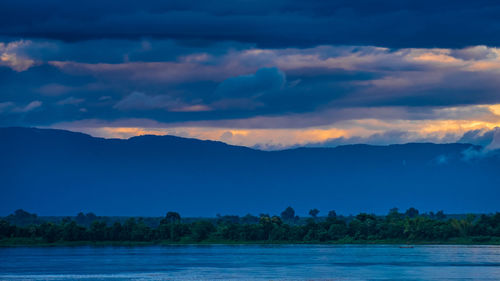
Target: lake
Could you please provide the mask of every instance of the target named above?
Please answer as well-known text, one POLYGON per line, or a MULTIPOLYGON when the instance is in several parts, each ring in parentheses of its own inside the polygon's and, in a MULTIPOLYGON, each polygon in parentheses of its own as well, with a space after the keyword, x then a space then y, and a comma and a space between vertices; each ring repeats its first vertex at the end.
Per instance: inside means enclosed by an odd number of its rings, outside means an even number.
POLYGON ((390 245, 210 245, 208 246, 156 246, 134 247, 36 247, 0 248, 0 280, 159 280, 240 279, 249 280, 290 279, 371 280, 500 280, 500 246, 416 246, 412 248, 402 248, 390 245))

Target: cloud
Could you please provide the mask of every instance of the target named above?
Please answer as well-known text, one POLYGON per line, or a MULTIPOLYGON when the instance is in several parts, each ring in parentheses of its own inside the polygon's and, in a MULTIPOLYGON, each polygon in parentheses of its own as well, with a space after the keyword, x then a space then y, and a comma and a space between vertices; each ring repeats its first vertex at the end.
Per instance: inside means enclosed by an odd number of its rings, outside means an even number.
POLYGON ((85 100, 82 98, 69 97, 67 98, 62 100, 56 103, 59 105, 77 105, 83 103, 85 100))
MULTIPOLYGON (((230 51, 217 55, 195 54, 179 57, 175 61, 159 62, 89 63, 66 61, 48 61, 50 65, 71 76, 86 77, 90 76, 116 87, 188 87, 186 83, 191 83, 190 87, 195 87, 197 83, 205 83, 204 87, 199 89, 199 98, 207 99, 211 87, 215 88, 215 97, 227 96, 227 91, 233 91, 232 97, 240 100, 222 102, 226 107, 233 105, 241 109, 242 99, 252 99, 261 89, 250 87, 284 87, 278 83, 289 81, 288 89, 272 90, 273 93, 283 93, 288 99, 273 102, 287 111, 315 110, 316 106, 335 101, 350 106, 432 106, 499 103, 500 99, 496 92, 500 85, 497 79, 497 70, 500 63, 498 56, 488 55, 476 56, 475 59, 465 58, 463 52, 473 52, 470 47, 462 50, 440 49, 406 49, 392 50, 387 48, 346 46, 339 47, 329 46, 320 46, 315 48, 301 49, 245 49, 238 51, 230 51), (265 73, 254 75, 260 69, 265 73), (307 93, 308 97, 305 102, 303 97, 307 93), (227 89, 240 87, 235 91, 227 89), (271 69, 280 70, 279 74, 271 69)), ((493 54, 497 52, 495 48, 485 48, 487 52, 493 54)))
POLYGON ((452 50, 451 55, 457 58, 465 60, 496 60, 499 56, 500 52, 497 48, 493 48, 483 45, 475 46, 460 49, 452 50))
POLYGON ((38 91, 43 95, 51 96, 55 96, 62 95, 69 92, 75 88, 64 85, 56 83, 49 83, 51 84, 46 84, 40 87, 39 87, 38 91))
POLYGON ((0 103, 0 113, 8 113, 15 114, 26 113, 34 110, 42 106, 42 102, 38 101, 33 101, 24 106, 19 106, 12 102, 4 102, 0 103))
POLYGON ((11 68, 14 70, 19 72, 27 70, 35 64, 35 61, 27 57, 22 54, 22 49, 26 46, 31 44, 31 41, 18 40, 20 41, 15 41, 7 43, 0 42, 0 66, 6 66, 11 68))
POLYGON ((62 0, 52 0, 39 3, 29 0, 20 0, 3 5, 1 12, 0 35, 40 37, 69 41, 81 41, 106 38, 139 39, 147 37, 162 38, 171 38, 193 42, 229 40, 256 44, 261 47, 302 47, 331 44, 352 45, 377 45, 395 48, 406 47, 462 47, 474 45, 500 45, 498 37, 499 22, 496 16, 500 11, 498 3, 490 1, 437 1, 424 0, 417 3, 395 0, 371 1, 278 1, 274 3, 267 1, 226 1, 208 2, 199 0, 158 2, 153 0, 120 2, 118 9, 115 2, 89 1, 77 6, 62 0), (25 7, 31 7, 27 13, 25 7))
POLYGON ((14 103, 12 102, 1 102, 0 105, 0 113, 6 112, 8 110, 13 107, 14 107, 14 103))
POLYGON ((151 96, 145 94, 141 92, 133 92, 117 103, 114 108, 121 110, 150 110, 159 109, 176 112, 188 112, 207 111, 211 109, 208 106, 199 104, 195 105, 188 105, 179 100, 176 100, 171 97, 167 95, 163 95, 151 96))
POLYGON ((266 95, 276 93, 283 89, 286 81, 285 73, 276 68, 260 68, 255 74, 243 75, 229 78, 219 84, 214 94, 219 97, 240 98, 257 98, 266 95))
POLYGON ((488 150, 494 150, 500 148, 500 127, 496 127, 490 130, 486 129, 471 130, 465 133, 457 142, 464 143, 469 143, 482 146, 488 150))
POLYGON ((103 79, 114 81, 126 80, 130 81, 165 84, 173 83, 174 84, 203 80, 220 81, 234 73, 242 72, 241 70, 235 69, 231 70, 220 66, 198 64, 194 62, 130 62, 114 64, 104 63, 99 63, 95 64, 66 61, 50 61, 49 64, 58 68, 62 71, 71 75, 77 75, 82 76, 89 75, 103 79))
MULTIPOLYGON (((251 127, 243 123, 248 119, 241 119, 240 122, 214 121, 207 123, 207 121, 167 123, 163 123, 148 119, 122 119, 114 121, 92 120, 86 120, 56 124, 52 127, 86 132, 96 136, 107 137, 121 137, 125 138, 140 134, 168 134, 186 137, 224 141, 231 144, 247 146, 270 150, 301 146, 332 147, 340 145, 363 143, 382 145, 398 143, 419 142, 449 143, 458 141, 472 131, 496 125, 465 120, 461 121, 447 120, 396 120, 390 119, 384 120, 370 119, 346 120, 323 126, 303 126, 283 128, 274 124, 275 120, 268 117, 259 121, 260 124, 270 123, 269 126, 251 127)), ((281 116, 276 118, 287 119, 281 116)), ((500 127, 500 122, 495 124, 500 127)), ((300 117, 294 120, 302 120, 300 117)))
POLYGON ((500 149, 500 128, 495 128, 493 135, 493 138, 491 142, 487 147, 487 149, 491 150, 495 150, 500 149))
POLYGON ((462 152, 463 160, 468 161, 473 161, 477 159, 491 156, 500 155, 500 127, 496 127, 492 129, 480 129, 472 130, 465 132, 461 138, 456 141, 459 143, 466 143, 473 144, 480 147, 472 147, 462 152))
POLYGON ((155 109, 162 108, 166 109, 171 105, 172 101, 168 96, 158 96, 152 97, 145 94, 141 92, 133 92, 122 100, 117 103, 114 107, 121 110, 128 110, 133 109, 140 110, 155 109))
POLYGON ((31 111, 42 106, 42 102, 38 101, 33 101, 31 102, 25 106, 23 107, 19 107, 12 110, 15 112, 20 112, 22 113, 31 111))
POLYGON ((408 143, 412 139, 410 133, 406 131, 389 130, 389 131, 381 133, 375 133, 371 135, 365 136, 356 136, 346 137, 344 136, 336 138, 329 139, 321 142, 312 142, 307 144, 307 146, 314 147, 335 147, 340 145, 355 144, 369 144, 378 145, 395 144, 408 143))
POLYGON ((394 48, 371 46, 339 46, 325 45, 310 47, 263 48, 256 45, 230 42, 217 43, 149 38, 137 40, 107 39, 65 42, 53 40, 30 39, 30 44, 15 49, 15 53, 37 62, 22 72, 9 67, 0 67, 0 111, 2 115, 0 125, 45 126, 89 120, 99 120, 104 127, 130 128, 130 133, 151 130, 164 131, 171 127, 179 135, 216 139, 227 138, 231 143, 270 148, 323 143, 369 142, 374 143, 426 141, 456 141, 469 130, 490 130, 500 125, 500 83, 498 79, 500 62, 498 48, 481 45, 458 49, 442 48, 394 48), (120 120, 139 120, 150 121, 109 126, 120 120), (157 122, 154 126, 147 122, 157 122))

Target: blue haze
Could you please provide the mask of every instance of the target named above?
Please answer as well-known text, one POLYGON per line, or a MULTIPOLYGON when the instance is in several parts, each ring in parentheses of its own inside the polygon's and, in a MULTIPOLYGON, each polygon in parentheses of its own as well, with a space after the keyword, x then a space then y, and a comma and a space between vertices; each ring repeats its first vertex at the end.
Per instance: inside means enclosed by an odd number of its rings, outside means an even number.
POLYGON ((349 145, 332 148, 303 148, 278 151, 263 151, 216 142, 168 136, 148 136, 134 137, 127 140, 94 138, 88 135, 66 131, 23 128, 1 128, 0 136, 0 215, 6 215, 20 208, 43 215, 74 215, 81 211, 105 215, 162 216, 169 210, 179 211, 183 216, 214 216, 218 213, 243 215, 250 213, 257 215, 263 212, 277 214, 288 206, 293 206, 299 215, 306 215, 309 209, 318 208, 324 216, 330 209, 342 214, 369 212, 384 214, 393 207, 404 209, 413 206, 423 211, 443 210, 448 213, 497 212, 500 193, 500 157, 494 152, 483 154, 480 147, 467 144, 433 144, 427 143, 381 146, 349 145))

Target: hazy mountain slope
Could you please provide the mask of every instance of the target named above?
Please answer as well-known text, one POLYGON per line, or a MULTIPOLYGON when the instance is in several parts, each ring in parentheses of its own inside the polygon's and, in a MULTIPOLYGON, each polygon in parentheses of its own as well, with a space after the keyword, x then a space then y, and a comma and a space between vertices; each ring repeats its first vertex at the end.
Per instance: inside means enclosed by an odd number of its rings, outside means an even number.
POLYGON ((450 212, 486 212, 498 210, 498 200, 500 193, 500 162, 497 156, 485 156, 464 160, 464 151, 475 151, 481 148, 465 144, 413 144, 382 146, 352 145, 333 148, 303 148, 290 150, 267 152, 215 142, 167 136, 142 136, 125 140, 94 138, 84 134, 65 131, 27 128, 0 128, 0 216, 19 208, 47 215, 67 215, 82 211, 91 211, 104 215, 160 215, 169 210, 176 210, 186 215, 240 214, 265 212, 276 213, 290 204, 303 214, 315 207, 325 212, 331 208, 343 213, 365 211, 382 213, 395 206, 405 208, 411 205, 424 210, 443 209, 450 212))

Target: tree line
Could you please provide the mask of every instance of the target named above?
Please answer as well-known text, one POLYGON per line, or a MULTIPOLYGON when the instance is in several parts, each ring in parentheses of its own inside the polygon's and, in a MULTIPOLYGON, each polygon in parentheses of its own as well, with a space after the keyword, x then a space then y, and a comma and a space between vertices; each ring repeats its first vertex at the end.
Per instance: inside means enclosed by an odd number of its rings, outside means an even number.
MULTIPOLYGON (((384 216, 362 213, 349 218, 337 215, 334 211, 330 211, 326 217, 318 218, 319 210, 314 209, 309 212, 311 217, 299 224, 293 208, 288 207, 278 216, 263 214, 259 216, 219 216, 214 219, 198 219, 187 222, 176 212, 168 212, 155 227, 149 226, 143 218, 129 218, 122 222, 116 222, 109 224, 92 214, 63 219, 59 222, 47 222, 33 223, 22 226, 10 223, 6 218, 0 220, 0 240, 7 244, 11 241, 22 239, 36 243, 49 243, 86 241, 90 242, 123 241, 182 243, 254 242, 271 243, 364 243, 377 242, 416 243, 420 242, 439 243, 453 242, 462 243, 500 243, 500 213, 485 215, 470 215, 460 218, 450 218, 441 212, 426 214, 421 214, 413 207, 402 213, 397 209, 392 209, 384 216), (94 220, 86 226, 81 224, 88 217, 94 220)), ((36 215, 19 210, 9 218, 25 219, 29 217, 36 220, 36 215)))

